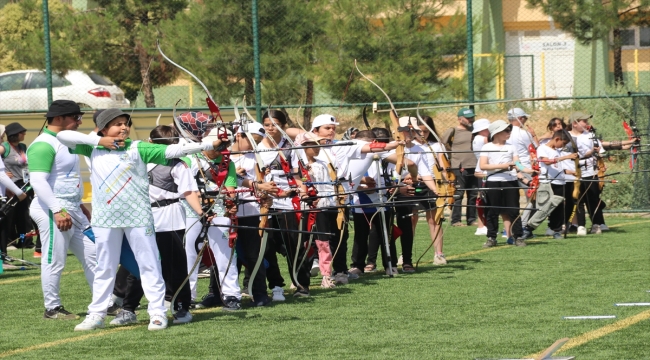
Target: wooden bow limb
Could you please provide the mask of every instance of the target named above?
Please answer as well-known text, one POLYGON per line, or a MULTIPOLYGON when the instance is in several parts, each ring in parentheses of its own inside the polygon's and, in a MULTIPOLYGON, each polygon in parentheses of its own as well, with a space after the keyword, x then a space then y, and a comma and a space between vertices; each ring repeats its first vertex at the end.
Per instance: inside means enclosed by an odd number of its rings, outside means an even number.
MULTIPOLYGON (((518 102, 541 101, 557 100, 558 99, 555 95, 550 97, 546 97, 526 98, 518 99, 502 100, 479 102, 463 102, 451 104, 421 107, 412 108, 401 108, 395 110, 406 111, 421 109, 436 109, 454 107, 462 107, 484 105, 518 102)), ((388 112, 395 109, 384 109, 382 110, 378 110, 375 112, 388 112)))

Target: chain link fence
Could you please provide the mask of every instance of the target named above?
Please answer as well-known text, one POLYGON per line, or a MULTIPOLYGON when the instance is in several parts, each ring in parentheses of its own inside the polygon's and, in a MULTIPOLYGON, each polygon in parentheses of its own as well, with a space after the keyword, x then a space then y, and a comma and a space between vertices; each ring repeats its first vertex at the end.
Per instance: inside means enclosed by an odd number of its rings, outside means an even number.
MULTIPOLYGON (((384 89, 398 109, 448 104, 444 107, 421 111, 434 116, 439 133, 456 123, 456 111, 471 98, 469 87, 472 81, 474 101, 487 102, 513 99, 507 103, 475 106, 478 116, 492 120, 503 119, 509 107, 520 106, 533 115, 530 124, 540 134, 552 116, 565 117, 577 109, 595 114, 593 122, 604 138, 620 139, 625 136, 620 124, 625 115, 612 102, 621 104, 644 130, 649 127, 647 97, 629 97, 626 92, 650 93, 650 24, 639 19, 648 19, 647 5, 639 6, 630 21, 617 23, 593 17, 592 22, 615 24, 590 36, 566 24, 568 16, 552 13, 562 1, 520 0, 413 0, 409 1, 307 0, 244 1, 240 0, 125 2, 102 0, 49 0, 50 43, 53 99, 70 98, 89 110, 115 107, 160 113, 173 109, 206 109, 204 86, 163 58, 156 45, 158 40, 165 55, 197 76, 229 116, 228 108, 246 97, 247 106, 263 111, 269 106, 284 109, 292 120, 307 125, 316 114, 329 113, 339 117, 341 133, 348 127, 361 127, 361 112, 364 106, 381 111, 370 115, 371 125, 383 125, 388 119, 386 97, 354 68, 356 59, 359 69, 384 89), (467 22, 467 3, 471 4, 472 18, 467 22), (542 97, 547 100, 525 101, 521 99, 542 97), (471 56, 473 66, 469 72, 468 60, 471 56)), ((42 0, 0 0, 0 112, 3 123, 10 122, 11 114, 44 112, 48 104, 44 52, 42 0)), ((650 173, 636 173, 628 185, 607 185, 604 198, 612 208, 649 208, 647 191, 650 173)), ((628 153, 612 152, 610 168, 626 168, 628 153)), ((638 168, 650 169, 643 155, 639 155, 638 168)), ((574 16, 592 16, 589 7, 574 16)), ((137 126, 144 129, 155 124, 150 121, 137 126)), ((616 15, 629 9, 608 9, 616 15)), ((415 110, 401 110, 401 114, 414 114, 415 110)), ((593 3, 592 7, 615 5, 593 3)))

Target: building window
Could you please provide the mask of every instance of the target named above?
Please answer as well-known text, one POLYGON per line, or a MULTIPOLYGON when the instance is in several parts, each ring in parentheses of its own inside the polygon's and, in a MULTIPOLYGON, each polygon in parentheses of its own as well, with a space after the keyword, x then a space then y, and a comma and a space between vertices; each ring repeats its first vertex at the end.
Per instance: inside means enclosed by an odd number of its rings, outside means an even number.
MULTIPOLYGON (((621 37, 621 45, 623 49, 633 49, 650 47, 650 27, 635 27, 628 29, 624 29, 620 31, 621 37)), ((613 36, 614 35, 610 36, 611 43, 613 46, 613 36)))

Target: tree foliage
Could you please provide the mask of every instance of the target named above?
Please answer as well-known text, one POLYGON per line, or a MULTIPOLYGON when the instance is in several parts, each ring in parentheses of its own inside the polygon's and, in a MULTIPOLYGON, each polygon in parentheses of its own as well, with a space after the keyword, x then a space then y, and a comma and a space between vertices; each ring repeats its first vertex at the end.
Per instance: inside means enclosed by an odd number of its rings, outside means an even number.
POLYGON ((614 66, 616 83, 623 85, 623 77, 621 59, 621 45, 620 30, 635 26, 646 26, 650 24, 650 0, 623 0, 603 1, 581 0, 576 1, 556 0, 527 0, 530 7, 541 7, 546 14, 553 17, 554 22, 558 23, 563 30, 569 32, 579 41, 584 44, 601 39, 608 39, 610 32, 614 35, 613 45, 615 62, 614 66))
MULTIPOLYGON (((245 95, 254 102, 254 75, 252 17, 251 1, 229 0, 215 0, 192 3, 188 12, 183 14, 175 21, 166 21, 160 26, 164 35, 163 49, 167 55, 192 72, 203 81, 218 102, 230 103, 234 99, 245 95)), ((270 2, 258 2, 261 81, 264 103, 275 104, 296 103, 303 99, 311 62, 311 47, 317 38, 322 35, 322 15, 314 11, 314 3, 306 0, 277 0, 270 2)))

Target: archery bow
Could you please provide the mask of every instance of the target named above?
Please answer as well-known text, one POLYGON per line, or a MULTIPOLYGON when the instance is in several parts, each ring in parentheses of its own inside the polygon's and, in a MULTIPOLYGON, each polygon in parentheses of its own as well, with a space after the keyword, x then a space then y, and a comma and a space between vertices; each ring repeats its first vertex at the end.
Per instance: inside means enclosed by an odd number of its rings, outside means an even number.
MULTIPOLYGON (((575 173, 574 188, 573 187, 572 197, 574 200, 574 204, 572 212, 565 227, 564 238, 567 238, 568 231, 571 224, 576 213, 578 207, 578 203, 580 198, 580 188, 581 170, 579 162, 579 155, 574 158, 575 173)), ((578 148, 576 143, 572 135, 566 130, 564 130, 570 138, 572 147, 572 152, 578 155, 578 148)))

